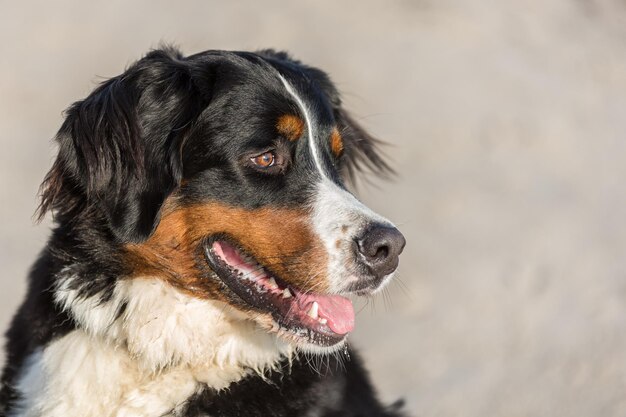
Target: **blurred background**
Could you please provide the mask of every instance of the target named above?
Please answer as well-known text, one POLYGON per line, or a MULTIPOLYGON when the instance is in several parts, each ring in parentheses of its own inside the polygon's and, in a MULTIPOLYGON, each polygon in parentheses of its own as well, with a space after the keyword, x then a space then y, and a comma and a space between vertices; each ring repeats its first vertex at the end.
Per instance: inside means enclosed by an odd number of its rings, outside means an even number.
POLYGON ((373 133, 391 144, 386 150, 399 174, 395 181, 361 185, 358 192, 365 202, 398 224, 409 242, 401 261, 400 277, 390 288, 388 300, 380 297, 359 311, 353 343, 360 349, 385 401, 405 397, 410 411, 417 416, 626 416, 626 3, 622 0, 581 0, 479 1, 466 0, 342 1, 158 1, 56 2, 1 2, 0 7, 0 196, 0 328, 5 329, 24 292, 26 272, 46 240, 51 223, 33 224, 37 189, 56 152, 50 140, 62 122, 62 109, 86 95, 104 78, 114 76, 160 41, 177 43, 187 54, 207 49, 253 49, 271 47, 291 51, 297 58, 328 71, 343 92, 347 106, 373 133))

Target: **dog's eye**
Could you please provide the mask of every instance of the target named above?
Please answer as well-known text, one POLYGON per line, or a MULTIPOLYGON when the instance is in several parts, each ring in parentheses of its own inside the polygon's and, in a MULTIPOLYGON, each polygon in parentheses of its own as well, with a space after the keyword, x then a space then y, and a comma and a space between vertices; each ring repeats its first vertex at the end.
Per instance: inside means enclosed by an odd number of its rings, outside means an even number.
POLYGON ((275 147, 257 150, 258 153, 248 154, 244 161, 245 165, 259 173, 265 175, 276 175, 285 173, 290 163, 290 155, 287 149, 281 149, 280 144, 275 147))
POLYGON ((273 151, 268 151, 254 157, 250 158, 253 164, 260 168, 268 168, 274 166, 276 162, 276 156, 273 151))

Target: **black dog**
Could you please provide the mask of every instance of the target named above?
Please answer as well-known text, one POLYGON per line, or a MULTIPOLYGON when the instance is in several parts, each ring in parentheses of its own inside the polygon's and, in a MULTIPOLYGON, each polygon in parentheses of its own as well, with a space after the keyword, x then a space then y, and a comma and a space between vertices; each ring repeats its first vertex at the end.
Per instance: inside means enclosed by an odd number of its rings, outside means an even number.
POLYGON ((7 362, 2 379, 0 414, 10 416, 393 416, 398 410, 381 407, 357 357, 346 348, 346 337, 355 324, 352 304, 344 295, 370 295, 386 284, 396 270, 405 239, 390 222, 367 209, 344 188, 343 180, 357 175, 362 167, 380 173, 390 170, 376 149, 377 141, 361 129, 342 107, 338 93, 326 74, 270 49, 256 53, 209 51, 186 57, 167 47, 148 54, 122 74, 101 84, 89 97, 72 105, 57 136, 60 153, 42 185, 41 215, 52 210, 56 223, 52 236, 32 270, 28 293, 8 332, 7 362))

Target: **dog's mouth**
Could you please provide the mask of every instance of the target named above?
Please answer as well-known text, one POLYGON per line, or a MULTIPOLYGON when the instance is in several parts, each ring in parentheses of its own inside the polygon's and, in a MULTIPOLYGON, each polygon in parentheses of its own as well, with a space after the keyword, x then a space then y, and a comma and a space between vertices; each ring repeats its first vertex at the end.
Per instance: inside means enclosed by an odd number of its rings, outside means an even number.
POLYGON ((205 252, 208 263, 219 279, 246 304, 255 310, 271 314, 277 328, 298 339, 307 341, 317 345, 327 347, 339 344, 354 327, 354 310, 350 299, 337 295, 329 295, 307 292, 287 283, 231 241, 224 239, 210 239, 205 246, 205 252))

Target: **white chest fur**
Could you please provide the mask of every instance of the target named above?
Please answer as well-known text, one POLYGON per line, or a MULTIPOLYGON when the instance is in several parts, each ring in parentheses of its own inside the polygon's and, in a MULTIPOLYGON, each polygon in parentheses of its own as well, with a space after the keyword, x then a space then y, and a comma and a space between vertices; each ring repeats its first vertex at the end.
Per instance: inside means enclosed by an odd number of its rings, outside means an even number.
POLYGON ((157 280, 151 279, 120 281, 109 301, 102 302, 98 299, 80 298, 67 279, 57 288, 56 299, 75 319, 81 327, 32 354, 26 362, 16 387, 21 399, 13 416, 82 416, 150 416, 173 415, 189 396, 205 385, 219 390, 253 372, 261 374, 274 367, 281 358, 292 354, 292 347, 264 331, 226 305, 192 298, 157 280))

